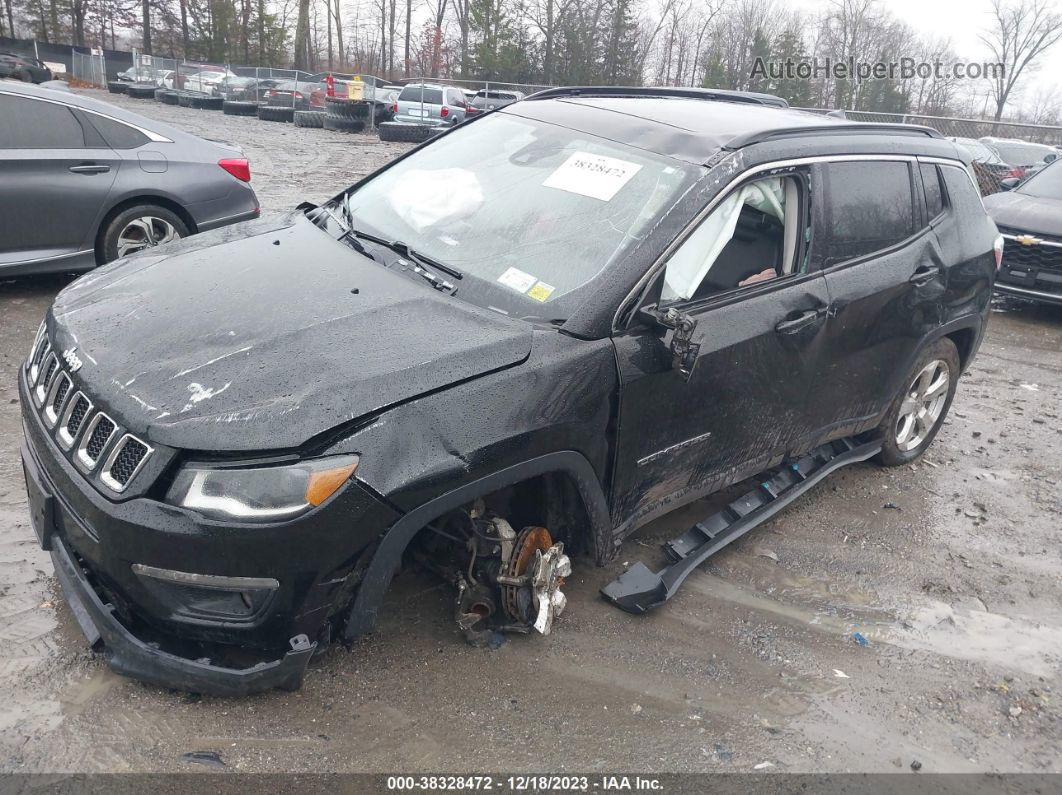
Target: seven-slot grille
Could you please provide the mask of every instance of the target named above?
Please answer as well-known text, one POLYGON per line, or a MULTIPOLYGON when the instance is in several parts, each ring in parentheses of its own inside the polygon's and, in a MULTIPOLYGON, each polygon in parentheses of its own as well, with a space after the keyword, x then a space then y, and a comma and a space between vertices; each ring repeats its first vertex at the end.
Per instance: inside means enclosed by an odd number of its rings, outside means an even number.
POLYGON ((152 447, 131 434, 123 432, 114 419, 103 412, 95 410, 93 401, 77 387, 71 373, 64 369, 45 332, 43 323, 25 367, 31 390, 46 426, 54 430, 59 447, 68 452, 86 475, 91 477, 95 474, 104 486, 114 492, 122 492, 143 467, 153 451, 152 447))

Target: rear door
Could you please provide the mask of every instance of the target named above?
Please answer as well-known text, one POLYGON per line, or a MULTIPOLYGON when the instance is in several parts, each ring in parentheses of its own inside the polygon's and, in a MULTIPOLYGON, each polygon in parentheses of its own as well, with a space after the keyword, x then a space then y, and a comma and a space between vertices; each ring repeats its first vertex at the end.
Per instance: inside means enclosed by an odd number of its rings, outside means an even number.
POLYGON ((94 128, 68 106, 60 102, 0 92, 0 208, 0 267, 28 261, 53 259, 92 250, 97 226, 121 160, 94 128))
POLYGON ((813 424, 821 429, 825 437, 838 437, 873 427, 901 387, 899 383, 923 338, 941 324, 946 274, 943 252, 928 222, 917 160, 903 157, 861 158, 818 164, 813 169, 813 192, 820 198, 815 211, 812 262, 824 272, 831 303, 831 315, 824 340, 822 380, 812 384, 813 424))

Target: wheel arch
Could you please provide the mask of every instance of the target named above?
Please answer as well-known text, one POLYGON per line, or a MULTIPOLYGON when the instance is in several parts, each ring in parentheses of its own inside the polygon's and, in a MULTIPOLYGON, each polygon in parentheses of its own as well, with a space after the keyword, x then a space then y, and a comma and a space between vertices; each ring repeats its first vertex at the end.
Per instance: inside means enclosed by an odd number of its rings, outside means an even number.
POLYGON ((171 211, 181 219, 188 229, 190 235, 198 233, 198 228, 194 219, 183 205, 168 197, 156 194, 140 194, 122 200, 108 210, 98 226, 94 242, 94 247, 97 265, 104 264, 102 260, 104 236, 108 227, 115 217, 129 208, 139 205, 156 205, 171 211))
POLYGON ((348 640, 372 631, 380 611, 384 595, 394 575, 398 572, 404 552, 412 540, 426 525, 449 511, 496 491, 545 475, 556 474, 567 476, 575 486, 589 522, 589 537, 596 561, 602 565, 612 553, 611 520, 603 490, 592 465, 581 453, 574 451, 558 451, 501 469, 432 499, 399 518, 381 538, 365 570, 352 604, 347 613, 342 635, 348 640))

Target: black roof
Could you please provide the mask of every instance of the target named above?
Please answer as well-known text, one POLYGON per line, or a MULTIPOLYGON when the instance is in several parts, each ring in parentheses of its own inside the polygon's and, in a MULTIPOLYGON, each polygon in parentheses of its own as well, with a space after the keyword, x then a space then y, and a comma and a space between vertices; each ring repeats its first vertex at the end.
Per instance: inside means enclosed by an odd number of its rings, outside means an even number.
POLYGON ((549 90, 505 108, 504 112, 554 123, 601 137, 615 139, 651 151, 695 163, 704 163, 723 150, 732 150, 769 140, 815 136, 883 135, 892 137, 941 138, 940 134, 930 128, 911 125, 865 123, 765 104, 753 95, 736 93, 728 96, 712 90, 684 89, 641 89, 634 93, 629 89, 607 89, 578 88, 549 90))

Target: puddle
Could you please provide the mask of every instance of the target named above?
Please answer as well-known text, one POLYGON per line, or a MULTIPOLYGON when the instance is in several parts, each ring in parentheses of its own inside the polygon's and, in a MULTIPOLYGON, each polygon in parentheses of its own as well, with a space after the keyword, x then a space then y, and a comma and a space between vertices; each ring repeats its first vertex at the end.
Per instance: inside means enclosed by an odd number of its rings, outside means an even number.
POLYGON ((905 648, 925 650, 949 657, 985 663, 1020 670, 1032 675, 1046 677, 1058 671, 1062 662, 1062 628, 1008 617, 996 613, 954 608, 944 603, 936 602, 914 611, 900 627, 883 633, 879 639, 905 648))
POLYGON ((687 580, 687 586, 707 596, 804 624, 826 633, 847 637, 856 629, 873 642, 885 643, 907 649, 931 652, 942 656, 979 662, 1045 677, 1056 673, 1062 665, 1062 627, 1015 618, 979 610, 954 607, 942 602, 934 602, 902 612, 882 606, 872 608, 868 606, 858 610, 822 609, 777 601, 712 575, 687 580))

